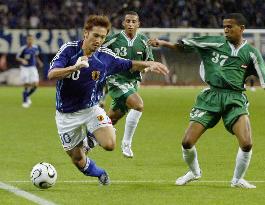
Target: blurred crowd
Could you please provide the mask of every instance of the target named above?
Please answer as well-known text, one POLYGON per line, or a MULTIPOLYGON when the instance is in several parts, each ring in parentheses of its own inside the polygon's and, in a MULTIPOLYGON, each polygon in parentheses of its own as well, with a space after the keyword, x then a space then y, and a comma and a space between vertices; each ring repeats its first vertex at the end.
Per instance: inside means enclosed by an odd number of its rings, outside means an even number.
POLYGON ((166 28, 185 27, 210 28, 219 28, 222 24, 222 17, 227 13, 236 12, 240 12, 244 14, 248 21, 248 28, 265 28, 265 0, 107 0, 20 0, 0 0, 0 28, 78 28, 82 27, 85 19, 91 14, 104 14, 110 16, 114 28, 121 28, 122 16, 125 11, 132 10, 138 12, 141 22, 141 27, 162 27, 166 28))

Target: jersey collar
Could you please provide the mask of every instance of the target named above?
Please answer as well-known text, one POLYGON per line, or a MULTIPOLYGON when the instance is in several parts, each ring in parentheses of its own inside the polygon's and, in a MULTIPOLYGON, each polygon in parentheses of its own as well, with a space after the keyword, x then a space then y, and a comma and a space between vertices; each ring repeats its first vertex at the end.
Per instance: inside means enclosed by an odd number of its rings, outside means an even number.
POLYGON ((124 30, 122 31, 121 32, 121 33, 127 41, 128 42, 128 46, 131 47, 132 47, 134 42, 138 35, 138 33, 137 31, 133 39, 130 39, 126 34, 124 30))
POLYGON ((247 40, 244 39, 240 46, 238 48, 234 48, 236 47, 228 41, 227 41, 231 49, 231 55, 233 56, 237 56, 240 49, 246 45, 247 44, 247 40))

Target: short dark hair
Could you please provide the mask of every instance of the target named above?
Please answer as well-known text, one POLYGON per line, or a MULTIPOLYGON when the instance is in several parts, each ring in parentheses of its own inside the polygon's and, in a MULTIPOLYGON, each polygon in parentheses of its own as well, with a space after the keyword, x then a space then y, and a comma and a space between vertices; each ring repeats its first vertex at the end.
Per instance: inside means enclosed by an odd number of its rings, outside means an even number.
POLYGON ((240 25, 245 25, 246 27, 247 22, 246 18, 240 13, 230 13, 226 15, 225 15, 223 19, 232 19, 236 20, 237 24, 240 25))
POLYGON ((137 12, 133 11, 126 11, 124 15, 124 16, 129 15, 133 15, 138 17, 139 20, 139 16, 137 12))
POLYGON ((107 29, 107 32, 109 32, 111 28, 111 24, 109 18, 107 16, 103 15, 90 15, 86 21, 84 25, 84 30, 89 31, 95 26, 98 26, 103 27, 107 29))

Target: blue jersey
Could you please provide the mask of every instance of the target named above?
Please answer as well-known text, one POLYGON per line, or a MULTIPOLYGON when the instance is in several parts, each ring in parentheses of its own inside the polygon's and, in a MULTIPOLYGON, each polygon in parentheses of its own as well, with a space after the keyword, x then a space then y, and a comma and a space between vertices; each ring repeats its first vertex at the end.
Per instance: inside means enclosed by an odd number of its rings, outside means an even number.
POLYGON ((28 67, 32 66, 36 66, 36 56, 39 55, 39 50, 37 46, 35 45, 34 45, 30 47, 26 45, 24 46, 22 46, 19 52, 18 52, 16 57, 18 58, 22 58, 28 61, 28 64, 22 64, 23 66, 28 67))
MULTIPOLYGON (((75 112, 81 109, 91 107, 97 104, 102 96, 103 86, 105 85, 106 77, 124 71, 129 71, 132 66, 132 61, 118 57, 110 49, 103 47, 101 47, 88 59, 89 67, 78 70, 72 73, 72 74, 61 80, 58 80, 56 86, 56 108, 59 112, 69 113, 75 112)), ((65 44, 61 47, 56 55, 53 59, 50 64, 50 70, 54 68, 63 68, 71 66, 75 64, 79 57, 84 56, 82 48, 83 41, 73 41, 65 44)))

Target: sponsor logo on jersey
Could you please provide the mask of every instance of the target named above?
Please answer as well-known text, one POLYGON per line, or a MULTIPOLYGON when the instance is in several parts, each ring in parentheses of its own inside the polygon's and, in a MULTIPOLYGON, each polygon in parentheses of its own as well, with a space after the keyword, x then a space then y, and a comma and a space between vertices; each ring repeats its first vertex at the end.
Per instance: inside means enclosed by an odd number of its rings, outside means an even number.
POLYGON ((97 118, 99 121, 103 121, 104 119, 105 118, 101 115, 97 116, 97 118))
POLYGON ((95 82, 96 81, 99 79, 100 75, 100 71, 92 71, 92 78, 95 82))
POLYGON ((241 68, 246 69, 247 69, 247 65, 243 65, 245 64, 241 65, 241 68))
POLYGON ((137 51, 138 56, 139 55, 140 55, 144 54, 140 51, 137 51))

